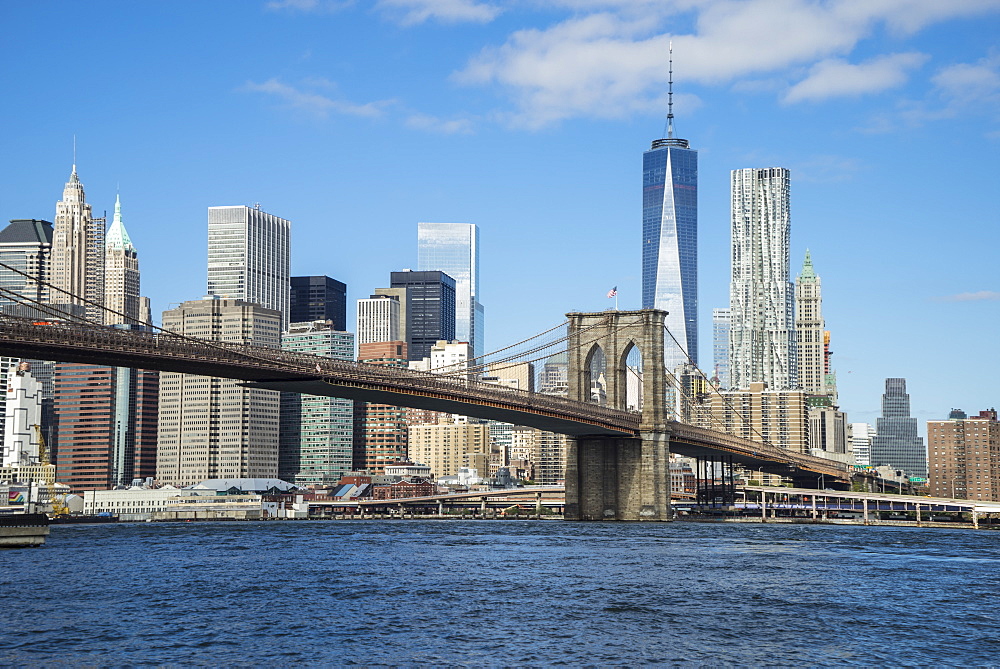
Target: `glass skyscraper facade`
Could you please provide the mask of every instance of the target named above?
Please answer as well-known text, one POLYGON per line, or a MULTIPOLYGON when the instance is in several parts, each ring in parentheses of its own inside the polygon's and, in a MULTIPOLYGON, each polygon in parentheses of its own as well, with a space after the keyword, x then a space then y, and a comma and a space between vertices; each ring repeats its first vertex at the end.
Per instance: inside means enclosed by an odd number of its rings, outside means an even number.
MULTIPOLYGON (((352 469, 353 455, 354 404, 351 400, 322 396, 282 392, 279 435, 278 477, 301 486, 334 484, 352 469)), ((311 354, 346 361, 354 359, 354 334, 337 329, 333 320, 291 323, 290 330, 282 334, 282 348, 288 351, 311 354)))
POLYGON ((729 346, 731 322, 730 309, 716 308, 713 312, 713 343, 714 377, 718 382, 718 387, 722 389, 728 389, 730 385, 729 354, 729 346))
POLYGON ((479 231, 477 225, 460 223, 432 223, 420 222, 418 226, 418 271, 442 271, 455 280, 455 338, 460 341, 467 341, 472 347, 474 356, 481 356, 484 352, 484 307, 478 302, 479 286, 479 231))
POLYGON ((782 168, 733 170, 731 174, 732 256, 730 302, 731 323, 730 338, 730 389, 747 390, 753 382, 766 382, 769 390, 789 390, 797 388, 797 361, 793 314, 794 296, 789 269, 790 219, 789 170, 782 168))
POLYGON ((456 316, 455 312, 456 294, 456 282, 452 277, 441 271, 403 271, 391 273, 391 288, 405 288, 406 335, 408 359, 412 361, 430 357, 431 348, 440 340, 450 341, 456 339, 456 316))
POLYGON ((882 397, 882 417, 878 418, 876 424, 876 433, 872 440, 870 459, 873 466, 890 466, 904 471, 907 476, 927 478, 927 452, 922 438, 918 436, 918 420, 910 416, 910 399, 906 389, 906 380, 902 378, 886 378, 885 383, 885 392, 882 397))
POLYGON ((650 149, 643 154, 643 204, 642 307, 667 310, 666 325, 673 337, 666 336, 665 365, 671 372, 678 365, 689 361, 698 362, 697 318, 697 197, 698 175, 697 151, 690 149, 687 139, 668 138, 654 140, 650 149))

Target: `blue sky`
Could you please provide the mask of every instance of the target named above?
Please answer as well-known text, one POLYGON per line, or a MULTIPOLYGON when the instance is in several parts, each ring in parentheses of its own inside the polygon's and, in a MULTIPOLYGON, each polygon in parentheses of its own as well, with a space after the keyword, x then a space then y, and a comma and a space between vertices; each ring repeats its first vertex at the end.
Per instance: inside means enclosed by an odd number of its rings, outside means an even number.
POLYGON ((140 253, 143 287, 156 312, 205 292, 206 222, 208 206, 254 203, 293 222, 293 274, 327 274, 347 283, 351 302, 388 283, 389 271, 415 266, 417 221, 478 223, 482 233, 481 299, 487 310, 487 351, 559 324, 568 310, 605 310, 607 290, 618 285, 620 309, 640 307, 641 156, 665 126, 668 41, 674 46, 676 132, 700 152, 700 365, 711 369, 711 309, 729 304, 729 170, 777 166, 792 170, 792 268, 796 275, 807 247, 821 278, 842 404, 851 421, 875 421, 885 376, 906 376, 918 419, 944 418, 951 406, 973 411, 998 405, 1000 297, 997 263, 1000 154, 1000 4, 995 0, 511 0, 322 0, 130 2, 1 2, 0 218, 51 218, 72 164, 75 133, 79 176, 96 211, 111 210, 119 187, 125 224, 140 253))

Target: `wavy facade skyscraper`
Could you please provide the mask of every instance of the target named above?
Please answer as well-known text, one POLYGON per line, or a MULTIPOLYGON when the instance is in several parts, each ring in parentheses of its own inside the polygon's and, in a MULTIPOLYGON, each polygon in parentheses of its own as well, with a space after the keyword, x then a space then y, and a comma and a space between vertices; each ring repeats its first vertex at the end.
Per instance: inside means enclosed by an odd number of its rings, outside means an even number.
POLYGON ((730 335, 730 372, 732 389, 748 389, 751 383, 765 382, 770 390, 788 390, 797 388, 797 362, 794 326, 794 293, 789 270, 790 218, 789 170, 781 168, 732 170, 732 257, 730 303, 731 324, 730 335))
POLYGON ((673 337, 666 336, 665 365, 671 371, 679 364, 698 361, 698 337, 697 243, 698 229, 697 202, 698 170, 697 151, 690 149, 688 140, 673 137, 672 90, 672 67, 671 63, 670 96, 666 137, 654 140, 650 148, 643 155, 642 307, 668 311, 665 323, 673 337))

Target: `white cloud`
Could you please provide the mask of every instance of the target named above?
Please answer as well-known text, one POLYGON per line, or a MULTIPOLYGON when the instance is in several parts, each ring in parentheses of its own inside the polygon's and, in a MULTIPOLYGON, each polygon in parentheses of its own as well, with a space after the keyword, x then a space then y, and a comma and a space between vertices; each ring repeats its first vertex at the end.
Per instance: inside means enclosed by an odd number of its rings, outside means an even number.
POLYGON ((406 119, 406 126, 416 129, 443 134, 471 134, 473 131, 473 125, 471 119, 442 119, 432 116, 420 114, 413 114, 406 119))
POLYGON ((991 301, 1000 300, 1000 292, 985 290, 975 292, 964 293, 938 298, 940 301, 957 302, 980 301, 991 301))
POLYGON ((511 34, 503 45, 486 48, 453 76, 457 82, 473 85, 497 85, 511 97, 516 109, 508 115, 512 122, 534 127, 576 116, 619 117, 657 106, 667 85, 667 42, 674 41, 675 79, 681 91, 686 81, 728 85, 746 78, 764 81, 785 78, 795 69, 814 66, 810 76, 787 93, 787 101, 864 93, 899 85, 906 72, 922 63, 924 57, 915 53, 878 56, 860 65, 849 65, 842 59, 881 25, 904 35, 945 19, 1000 11, 1000 4, 994 0, 860 0, 634 0, 552 0, 538 4, 572 9, 574 16, 544 29, 521 30, 511 34), (693 15, 694 31, 681 33, 677 26, 687 25, 693 15))
POLYGON ((986 104, 994 106, 1000 101, 1000 54, 993 54, 973 64, 957 64, 942 69, 931 79, 942 98, 946 100, 951 109, 973 105, 986 104))
MULTIPOLYGON (((986 115, 994 122, 1000 121, 1000 54, 994 52, 974 63, 958 63, 941 68, 931 79, 930 93, 923 99, 901 99, 892 113, 884 113, 874 118, 861 130, 871 133, 890 133, 902 127, 909 128, 921 126, 931 121, 954 118, 960 115, 969 116, 980 114, 986 115)), ((989 139, 1000 138, 1000 131, 985 132, 985 137, 989 139)))
POLYGON ((784 102, 818 101, 834 97, 874 93, 900 86, 906 82, 909 71, 919 67, 927 61, 928 56, 920 53, 901 53, 876 57, 862 64, 852 64, 840 59, 825 59, 812 67, 807 78, 794 85, 783 97, 784 102))
POLYGON ((375 7, 403 25, 415 25, 431 20, 447 23, 460 23, 464 22, 487 23, 493 20, 501 11, 497 6, 473 0, 379 0, 375 7))
MULTIPOLYGON (((376 117, 383 114, 384 109, 391 101, 381 101, 359 104, 333 98, 327 95, 299 88, 282 82, 276 78, 272 78, 262 83, 248 82, 243 86, 243 90, 268 94, 282 100, 290 107, 323 118, 332 113, 364 117, 376 117)), ((324 79, 313 79, 306 84, 314 87, 328 89, 335 88, 335 84, 324 79)))

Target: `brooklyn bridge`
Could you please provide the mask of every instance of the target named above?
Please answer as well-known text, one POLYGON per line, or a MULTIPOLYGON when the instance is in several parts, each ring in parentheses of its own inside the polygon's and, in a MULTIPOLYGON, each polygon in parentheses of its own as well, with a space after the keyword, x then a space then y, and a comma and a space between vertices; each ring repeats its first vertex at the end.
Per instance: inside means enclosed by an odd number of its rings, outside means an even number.
POLYGON ((484 382, 471 373, 439 374, 339 360, 270 348, 195 339, 169 332, 108 327, 80 319, 69 321, 0 315, 0 352, 15 357, 156 370, 238 379, 254 387, 440 411, 522 425, 570 435, 566 466, 566 518, 586 520, 669 520, 670 481, 668 460, 671 452, 714 464, 738 465, 787 477, 800 487, 849 485, 852 473, 846 465, 726 433, 676 422, 667 408, 668 373, 663 364, 665 311, 649 310, 567 314, 568 397, 511 389, 484 382), (642 410, 627 410, 629 368, 625 361, 634 349, 642 356, 642 410), (602 405, 592 401, 592 362, 599 353, 606 361, 606 400, 602 405))

